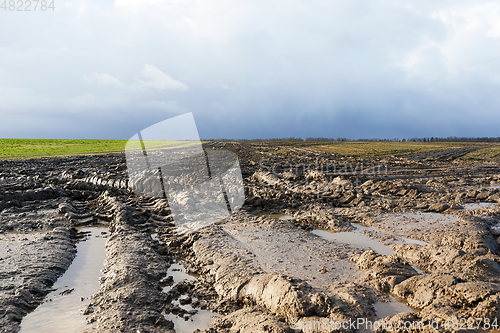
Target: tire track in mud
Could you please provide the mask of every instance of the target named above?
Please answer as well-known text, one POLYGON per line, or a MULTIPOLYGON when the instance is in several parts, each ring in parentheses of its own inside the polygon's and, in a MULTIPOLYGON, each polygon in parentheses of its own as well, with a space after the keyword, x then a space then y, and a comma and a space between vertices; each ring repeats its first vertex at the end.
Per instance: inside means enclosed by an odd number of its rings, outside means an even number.
POLYGON ((165 319, 162 314, 166 301, 166 297, 162 290, 161 280, 167 273, 169 263, 158 252, 158 245, 152 239, 148 230, 141 230, 135 227, 147 222, 138 218, 143 214, 129 203, 124 203, 119 198, 109 196, 106 191, 98 200, 102 210, 113 216, 110 226, 111 233, 106 246, 107 256, 100 280, 100 288, 91 298, 89 306, 85 309, 84 314, 89 315, 88 322, 95 324, 88 332, 136 331, 147 332, 173 332, 173 323, 165 319))
MULTIPOLYGON (((159 234, 166 242, 177 243, 180 248, 191 248, 191 254, 185 259, 192 271, 202 274, 200 278, 212 284, 220 299, 258 307, 259 315, 271 319, 273 314, 279 314, 280 321, 296 318, 306 318, 327 317, 337 320, 345 320, 353 315, 373 317, 375 313, 372 305, 376 299, 375 293, 354 282, 363 275, 348 258, 348 254, 357 253, 356 249, 327 242, 288 223, 269 217, 256 218, 242 212, 237 214, 227 222, 202 229, 193 234, 178 238, 169 234, 159 234), (252 237, 259 239, 257 244, 251 244, 252 237), (280 251, 275 251, 281 246, 291 244, 280 251), (309 274, 304 273, 305 269, 310 270, 309 274), (331 258, 326 263, 324 258, 331 258)), ((238 326, 251 326, 251 318, 247 318, 249 309, 243 308, 227 318, 215 320, 216 325, 229 321, 238 326), (240 320, 229 319, 236 317, 240 320), (244 317, 248 321, 243 323, 244 317)))
MULTIPOLYGON (((156 249, 157 245, 141 246, 151 239, 148 232, 148 209, 160 214, 165 213, 165 203, 154 201, 151 206, 144 209, 138 208, 137 200, 126 199, 124 203, 110 196, 109 189, 117 194, 130 198, 129 194, 122 189, 128 185, 126 181, 94 176, 84 177, 85 173, 78 169, 69 169, 62 172, 56 171, 35 178, 35 187, 41 188, 48 183, 55 192, 56 199, 51 206, 55 216, 65 216, 58 223, 70 227, 104 224, 110 225, 113 232, 110 242, 108 252, 107 269, 117 276, 122 275, 126 280, 112 281, 108 274, 103 277, 105 284, 104 291, 100 289, 92 299, 92 304, 84 310, 90 321, 96 321, 97 325, 96 331, 128 330, 132 325, 149 332, 151 327, 156 327, 155 331, 164 332, 172 327, 172 323, 164 319, 161 313, 165 305, 165 298, 160 285, 160 277, 168 267, 168 263, 158 252, 168 253, 165 249, 156 249), (127 301, 114 307, 105 307, 117 301, 112 297, 122 297, 135 300, 131 307, 140 309, 131 314, 127 301), (152 302, 151 284, 155 284, 158 298, 151 310, 138 301, 138 294, 141 294, 146 305, 152 302), (156 265, 149 268, 150 258, 156 258, 156 265), (119 323, 117 318, 120 314, 128 319, 119 323), (127 285, 127 279, 133 280, 133 285, 127 285), (129 295, 120 293, 124 290, 130 290, 129 295), (136 273, 129 267, 137 267, 136 273), (117 289, 116 284, 124 284, 117 289), (115 290, 108 286, 114 285, 115 290), (137 230, 134 226, 144 230, 137 230), (103 193, 98 197, 99 192, 103 193)), ((41 290, 37 302, 31 300, 32 296, 25 292, 20 295, 31 297, 29 306, 23 303, 16 293, 16 302, 21 307, 32 309, 43 300, 43 296, 50 291, 50 287, 57 277, 62 274, 72 261, 68 260, 67 265, 62 261, 55 277, 47 280, 46 292, 41 290)), ((12 324, 16 329, 6 331, 17 331, 17 323, 27 311, 22 311, 16 316, 7 311, 5 328, 12 324)), ((36 193, 27 199, 22 201, 27 211, 38 208, 36 204, 29 204, 30 200, 43 200, 46 196, 36 193)), ((170 224, 168 217, 157 215, 157 221, 151 224, 155 226, 170 224)), ((25 181, 31 182, 30 176, 22 177, 23 183, 18 182, 20 177, 16 178, 15 186, 27 187, 25 181)), ((0 195, 0 199, 10 199, 8 186, 4 196, 0 195)), ((8 216, 14 216, 21 208, 14 207, 8 216)), ((30 167, 37 168, 38 164, 24 163, 30 167)), ((17 223, 12 228, 19 229, 21 224, 17 223)), ((41 252, 51 253, 49 249, 41 252)), ((72 251, 64 251, 71 255, 72 251)))
POLYGON ((300 278, 314 287, 325 288, 334 281, 339 280, 353 283, 363 275, 356 270, 356 266, 348 259, 350 254, 357 253, 357 249, 344 244, 329 242, 289 223, 278 219, 262 216, 258 218, 242 212, 221 225, 222 229, 237 241, 252 254, 259 265, 266 272, 277 272, 295 278, 300 278))
POLYGON ((17 332, 20 327, 20 322, 25 315, 36 308, 50 291, 53 283, 67 270, 76 254, 75 244, 76 240, 76 231, 66 228, 57 228, 52 231, 23 234, 0 234, 0 332, 17 332))

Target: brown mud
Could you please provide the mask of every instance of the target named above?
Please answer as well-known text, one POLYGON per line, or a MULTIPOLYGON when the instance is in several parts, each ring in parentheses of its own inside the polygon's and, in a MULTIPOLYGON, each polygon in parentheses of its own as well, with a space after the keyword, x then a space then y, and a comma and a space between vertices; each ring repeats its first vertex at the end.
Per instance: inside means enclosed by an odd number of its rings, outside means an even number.
MULTIPOLYGON (((460 162, 461 150, 373 160, 349 158, 301 147, 282 148, 286 152, 278 154, 264 144, 218 142, 205 145, 207 149, 228 149, 238 153, 244 181, 246 199, 243 208, 226 219, 186 234, 178 234, 166 199, 139 197, 129 190, 128 177, 124 155, 120 154, 0 162, 0 332, 17 332, 24 317, 42 303, 77 255, 77 243, 82 237, 76 228, 103 225, 109 228, 104 261, 99 279, 99 288, 81 308, 81 316, 89 323, 86 332, 176 332, 199 329, 206 332, 304 332, 367 331, 363 328, 310 327, 312 323, 339 323, 360 319, 397 323, 401 321, 425 323, 421 327, 401 328, 399 332, 419 332, 454 331, 444 323, 462 319, 480 318, 491 323, 500 321, 500 188, 500 164, 460 162), (440 322, 439 329, 429 328, 429 323, 440 322)), ((391 331, 380 327, 377 332, 391 331)))

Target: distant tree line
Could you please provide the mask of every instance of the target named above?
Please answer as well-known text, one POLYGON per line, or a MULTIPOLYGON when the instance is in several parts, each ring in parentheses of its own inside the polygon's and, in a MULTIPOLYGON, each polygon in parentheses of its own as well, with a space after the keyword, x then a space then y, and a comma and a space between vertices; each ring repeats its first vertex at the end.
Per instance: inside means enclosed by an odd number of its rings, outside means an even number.
POLYGON ((227 142, 231 141, 248 142, 348 142, 360 142, 364 141, 373 142, 500 142, 500 137, 461 137, 452 136, 448 137, 430 137, 402 139, 397 138, 389 139, 381 139, 377 138, 371 139, 356 139, 354 140, 340 137, 334 138, 316 137, 318 138, 308 137, 305 139, 293 137, 275 138, 247 139, 205 139, 202 141, 216 141, 227 142))
POLYGON ((439 137, 421 138, 411 138, 405 141, 416 142, 500 142, 500 137, 460 137, 452 136, 454 137, 449 137, 443 138, 439 137))

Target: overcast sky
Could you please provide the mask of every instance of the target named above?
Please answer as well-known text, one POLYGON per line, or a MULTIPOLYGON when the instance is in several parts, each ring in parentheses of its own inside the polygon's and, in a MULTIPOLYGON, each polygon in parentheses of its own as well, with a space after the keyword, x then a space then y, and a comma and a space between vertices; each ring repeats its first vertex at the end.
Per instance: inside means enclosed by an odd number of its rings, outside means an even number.
POLYGON ((201 138, 337 137, 358 138, 403 138, 431 136, 500 136, 500 1, 372 0, 164 0, 78 0, 74 1, 54 0, 55 10, 19 11, 0 10, 0 137, 49 138, 107 138, 128 139, 142 129, 165 119, 188 112, 193 112, 201 138))

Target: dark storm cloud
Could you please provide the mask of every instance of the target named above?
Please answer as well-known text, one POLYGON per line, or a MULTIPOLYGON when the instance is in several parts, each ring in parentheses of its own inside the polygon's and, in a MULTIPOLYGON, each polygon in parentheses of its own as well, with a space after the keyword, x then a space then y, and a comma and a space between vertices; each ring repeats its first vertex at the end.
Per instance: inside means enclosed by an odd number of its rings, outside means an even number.
POLYGON ((118 0, 113 3, 88 1, 56 2, 56 11, 29 13, 3 11, 0 26, 5 33, 0 40, 0 131, 2 137, 56 137, 129 138, 139 130, 169 117, 188 112, 194 112, 201 138, 249 138, 295 136, 308 137, 387 138, 421 136, 497 136, 500 76, 500 4, 484 1, 445 1, 438 4, 428 1, 214 1, 146 1, 118 0))

